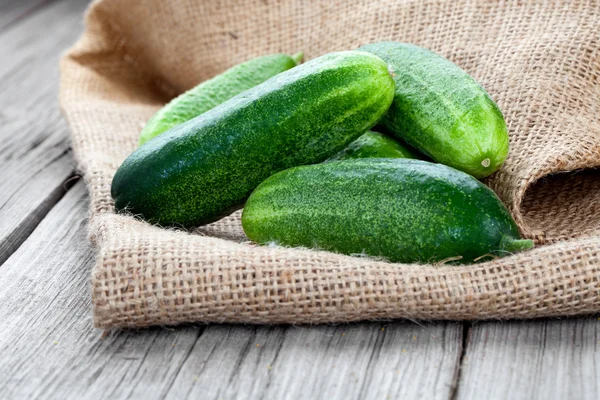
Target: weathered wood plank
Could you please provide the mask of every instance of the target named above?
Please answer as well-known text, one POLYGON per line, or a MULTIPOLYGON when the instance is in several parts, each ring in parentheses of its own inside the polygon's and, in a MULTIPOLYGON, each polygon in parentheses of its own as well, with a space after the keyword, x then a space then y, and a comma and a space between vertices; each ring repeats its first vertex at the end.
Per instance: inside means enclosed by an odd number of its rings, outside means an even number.
POLYGON ((2 358, 0 365, 0 391, 4 398, 31 398, 43 396, 47 386, 52 385, 51 374, 61 369, 69 374, 69 367, 77 361, 71 358, 73 346, 86 341, 94 334, 91 320, 88 281, 93 258, 91 250, 85 243, 85 210, 87 206, 84 186, 80 182, 42 222, 28 240, 6 262, 0 270, 0 351, 2 358))
POLYGON ((61 53, 75 40, 82 28, 82 14, 89 0, 65 1, 51 3, 11 29, 0 34, 0 100, 0 171, 4 171, 0 177, 0 265, 22 243, 52 206, 61 198, 65 191, 63 184, 73 175, 74 163, 68 155, 69 148, 67 127, 59 112, 57 95, 58 83, 58 60, 61 53))
POLYGON ((295 327, 238 327, 212 326, 199 338, 168 393, 166 398, 243 399, 264 398, 268 399, 301 398, 319 399, 412 398, 445 399, 449 397, 460 354, 462 335, 462 325, 441 323, 420 325, 410 322, 396 322, 385 325, 369 323, 335 326, 295 327))
POLYGON ((9 28, 17 24, 26 18, 38 11, 53 0, 0 0, 0 32, 9 28))
POLYGON ((470 329, 457 395, 458 399, 600 399, 600 351, 598 343, 600 339, 600 322, 595 318, 576 319, 478 323, 470 329))
POLYGON ((0 272, 0 340, 0 392, 3 398, 101 398, 114 393, 125 399, 137 377, 149 378, 145 383, 150 389, 170 383, 162 378, 172 368, 177 368, 186 353, 185 347, 190 348, 198 335, 198 328, 170 331, 158 329, 117 333, 101 339, 100 334, 92 325, 88 282, 94 257, 86 241, 85 217, 87 213, 87 198, 83 184, 79 182, 51 211, 25 243, 9 258, 0 272), (151 371, 139 370, 146 360, 153 360, 151 371))
POLYGON ((116 332, 102 339, 100 331, 93 328, 89 287, 89 279, 93 262, 93 255, 86 238, 87 197, 83 182, 79 182, 50 212, 26 241, 6 262, 0 272, 0 392, 3 398, 71 398, 75 399, 112 397, 125 399, 138 384, 149 392, 149 398, 158 398, 160 391, 166 391, 202 329, 197 327, 168 330, 159 328, 140 331, 116 332))

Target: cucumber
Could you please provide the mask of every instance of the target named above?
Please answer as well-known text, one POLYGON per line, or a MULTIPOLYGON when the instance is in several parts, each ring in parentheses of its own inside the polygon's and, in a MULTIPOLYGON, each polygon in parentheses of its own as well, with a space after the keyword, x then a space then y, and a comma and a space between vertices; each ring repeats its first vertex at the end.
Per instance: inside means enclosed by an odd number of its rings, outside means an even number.
POLYGON ((330 158, 329 160, 338 160, 362 158, 404 158, 417 159, 421 157, 407 147, 398 142, 398 141, 380 133, 372 131, 368 131, 351 143, 344 149, 330 158))
POLYGON ((138 215, 152 223, 191 227, 214 221, 240 207, 256 186, 276 172, 295 166, 321 162, 339 151, 375 124, 390 106, 393 96, 393 81, 387 69, 387 64, 377 57, 364 52, 350 51, 325 55, 282 73, 191 120, 170 130, 141 146, 124 161, 113 178, 111 192, 117 211, 127 211, 138 215))
POLYGON ((291 57, 284 54, 273 54, 255 58, 235 66, 187 91, 174 99, 157 112, 147 123, 140 134, 139 142, 140 146, 155 137, 168 130, 205 112, 239 94, 265 81, 278 74, 294 67, 301 61, 303 54, 299 53, 291 57))
POLYGON ((428 50, 415 45, 395 42, 382 42, 363 46, 358 50, 370 52, 380 57, 389 64, 393 71, 396 85, 394 101, 390 109, 381 122, 386 131, 390 131, 436 161, 466 172, 478 178, 482 178, 488 176, 500 168, 507 156, 509 148, 509 141, 506 124, 500 109, 483 88, 463 70, 448 60, 428 50))
POLYGON ((533 241, 520 239, 519 231, 513 219, 494 192, 470 175, 446 166, 420 160, 373 158, 338 161, 289 169, 273 175, 258 186, 246 202, 242 217, 242 224, 247 237, 256 242, 322 249, 347 254, 362 254, 385 258, 392 262, 412 263, 416 262, 433 263, 444 261, 455 263, 470 263, 488 255, 501 255, 533 247, 533 241))

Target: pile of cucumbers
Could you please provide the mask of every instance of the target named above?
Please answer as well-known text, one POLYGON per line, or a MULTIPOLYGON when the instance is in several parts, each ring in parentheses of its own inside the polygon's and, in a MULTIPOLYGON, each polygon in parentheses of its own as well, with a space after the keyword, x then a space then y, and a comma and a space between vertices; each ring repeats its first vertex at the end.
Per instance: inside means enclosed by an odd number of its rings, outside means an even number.
POLYGON ((175 98, 150 120, 140 135, 140 147, 126 159, 114 176, 111 192, 117 211, 131 213, 157 225, 189 228, 213 222, 244 206, 242 225, 247 236, 255 242, 326 250, 353 255, 364 255, 404 263, 471 263, 531 248, 534 242, 522 239, 513 218, 492 190, 477 180, 498 171, 508 154, 509 141, 505 121, 497 105, 474 79, 450 61, 424 48, 405 43, 380 42, 351 51, 331 53, 301 64, 302 54, 262 56, 239 65, 175 98))

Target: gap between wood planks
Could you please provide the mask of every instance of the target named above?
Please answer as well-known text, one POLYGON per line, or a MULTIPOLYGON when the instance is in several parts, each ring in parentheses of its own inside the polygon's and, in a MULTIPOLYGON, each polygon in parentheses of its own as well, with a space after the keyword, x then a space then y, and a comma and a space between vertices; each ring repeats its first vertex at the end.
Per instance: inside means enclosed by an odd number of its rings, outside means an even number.
POLYGON ((462 339, 460 351, 460 356, 458 361, 456 370, 455 375, 453 379, 449 400, 457 400, 461 382, 462 373, 465 361, 465 357, 467 352, 472 326, 472 322, 463 322, 462 331, 462 339))

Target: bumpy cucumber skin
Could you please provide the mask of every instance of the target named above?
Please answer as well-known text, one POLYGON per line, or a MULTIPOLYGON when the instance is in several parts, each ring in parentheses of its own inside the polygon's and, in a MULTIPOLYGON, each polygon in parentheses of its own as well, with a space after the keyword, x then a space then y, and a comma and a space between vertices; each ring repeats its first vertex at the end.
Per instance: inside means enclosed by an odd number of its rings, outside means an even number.
POLYGON ((380 123, 387 129, 436 161, 466 172, 478 178, 482 178, 488 176, 500 168, 507 156, 509 148, 509 141, 505 120, 499 108, 482 87, 464 71, 448 60, 428 50, 415 45, 395 42, 381 42, 364 46, 359 49, 377 55, 389 63, 394 72, 394 78, 396 85, 394 102, 380 123))
POLYGON ((351 143, 344 149, 329 159, 329 161, 362 158, 403 158, 416 159, 420 158, 417 154, 397 141, 387 136, 377 132, 372 131, 368 131, 351 143))
POLYGON ((147 122, 140 135, 139 142, 140 146, 158 135, 205 112, 243 92, 262 83, 280 73, 295 67, 303 55, 299 53, 291 57, 284 54, 273 54, 255 58, 235 66, 187 91, 171 101, 161 109, 147 122))
POLYGON ((443 165, 419 160, 373 158, 336 161, 322 164, 292 168, 274 175, 259 185, 246 202, 242 217, 243 230, 251 240, 260 243, 276 243, 288 246, 316 248, 347 254, 364 254, 404 263, 433 263, 446 260, 452 263, 470 263, 487 254, 500 255, 508 254, 506 249, 526 249, 534 245, 531 241, 521 240, 515 222, 493 191, 468 174, 443 165), (459 260, 447 259, 461 256, 459 260))
POLYGON ((328 54, 280 74, 270 80, 155 138, 139 148, 126 159, 114 176, 111 192, 117 210, 126 210, 156 224, 191 227, 214 221, 238 208, 260 182, 276 172, 295 166, 321 162, 342 149, 375 124, 390 106, 393 96, 393 81, 387 69, 387 64, 377 57, 363 52, 352 51, 328 54))

